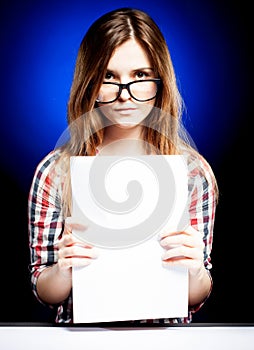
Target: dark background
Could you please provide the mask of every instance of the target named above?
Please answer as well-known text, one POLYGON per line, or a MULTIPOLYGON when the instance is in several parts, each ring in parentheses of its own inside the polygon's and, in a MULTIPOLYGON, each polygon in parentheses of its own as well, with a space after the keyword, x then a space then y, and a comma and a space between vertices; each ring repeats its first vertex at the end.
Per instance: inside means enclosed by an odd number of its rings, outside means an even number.
POLYGON ((142 1, 109 1, 88 4, 84 1, 9 1, 1 5, 1 120, 0 139, 1 161, 0 165, 1 183, 1 284, 0 297, 1 303, 0 322, 50 322, 52 314, 36 301, 31 291, 28 269, 29 258, 27 224, 27 196, 35 167, 44 155, 54 148, 59 137, 66 127, 66 106, 78 47, 86 30, 95 19, 106 11, 123 6, 133 6, 149 12, 159 25, 165 36, 170 49, 181 91, 187 107, 183 120, 198 149, 209 161, 217 178, 220 191, 220 198, 216 216, 212 257, 214 286, 212 294, 203 307, 194 317, 194 322, 239 323, 254 322, 253 251, 253 229, 252 176, 251 164, 252 158, 250 142, 252 131, 250 120, 253 115, 253 47, 251 10, 244 1, 236 3, 221 1, 166 1, 158 0, 152 4, 142 1))

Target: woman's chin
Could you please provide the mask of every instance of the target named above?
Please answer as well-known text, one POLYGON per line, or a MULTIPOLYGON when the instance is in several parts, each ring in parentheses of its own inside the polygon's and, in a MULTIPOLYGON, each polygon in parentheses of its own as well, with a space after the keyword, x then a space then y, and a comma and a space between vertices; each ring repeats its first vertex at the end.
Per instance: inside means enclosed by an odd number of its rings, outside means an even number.
POLYGON ((120 127, 125 128, 131 128, 135 127, 139 125, 140 124, 136 123, 132 122, 134 123, 124 123, 120 125, 120 127))
POLYGON ((130 121, 123 121, 125 122, 121 122, 117 123, 117 125, 119 128, 128 129, 134 128, 140 124, 138 122, 130 121))

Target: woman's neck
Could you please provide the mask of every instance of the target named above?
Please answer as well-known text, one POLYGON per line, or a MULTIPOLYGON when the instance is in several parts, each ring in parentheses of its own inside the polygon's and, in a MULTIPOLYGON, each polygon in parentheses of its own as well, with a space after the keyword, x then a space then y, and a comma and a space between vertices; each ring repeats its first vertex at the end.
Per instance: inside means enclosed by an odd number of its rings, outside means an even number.
POLYGON ((142 128, 140 125, 129 128, 125 128, 117 125, 112 125, 105 128, 104 132, 104 136, 102 144, 98 147, 100 154, 106 155, 132 155, 145 154, 145 148, 144 142, 141 137, 142 128))
POLYGON ((140 139, 141 135, 142 127, 139 125, 131 127, 124 127, 116 125, 112 125, 107 127, 106 127, 104 131, 104 138, 103 142, 107 143, 112 142, 114 142, 118 140, 127 139, 140 139))

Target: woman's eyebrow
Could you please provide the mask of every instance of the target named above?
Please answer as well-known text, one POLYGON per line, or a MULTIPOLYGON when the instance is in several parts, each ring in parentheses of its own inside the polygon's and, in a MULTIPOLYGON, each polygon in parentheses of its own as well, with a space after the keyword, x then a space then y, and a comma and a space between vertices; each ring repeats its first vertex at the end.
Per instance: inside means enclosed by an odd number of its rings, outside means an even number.
POLYGON ((150 67, 139 67, 134 69, 133 68, 132 72, 140 71, 151 70, 149 71, 154 71, 154 69, 150 67))
MULTIPOLYGON (((138 71, 147 70, 153 71, 155 70, 151 67, 139 67, 135 68, 130 71, 131 73, 134 72, 138 71)), ((108 68, 106 72, 109 73, 119 73, 118 70, 116 70, 108 68)))

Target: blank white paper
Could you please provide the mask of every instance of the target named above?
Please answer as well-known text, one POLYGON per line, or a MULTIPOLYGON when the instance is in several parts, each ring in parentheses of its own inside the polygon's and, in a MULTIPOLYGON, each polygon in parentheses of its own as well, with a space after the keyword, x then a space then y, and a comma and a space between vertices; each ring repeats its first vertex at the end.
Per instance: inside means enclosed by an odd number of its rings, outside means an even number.
POLYGON ((175 230, 188 224, 188 216, 185 211, 188 199, 188 181, 186 160, 181 156, 151 156, 123 157, 97 156, 95 157, 71 157, 71 180, 73 203, 73 209, 72 216, 89 226, 82 234, 74 230, 73 234, 86 241, 97 246, 98 256, 89 266, 81 268, 73 268, 73 310, 75 323, 85 323, 182 317, 188 316, 188 269, 180 267, 166 268, 162 266, 162 255, 164 251, 157 240, 160 233, 169 230, 175 230), (128 190, 127 182, 135 181, 140 184, 141 189, 136 185, 128 190), (102 203, 100 203, 100 192, 103 192, 102 185, 106 189, 102 203), (136 203, 130 211, 126 203, 128 199, 131 204, 136 203), (106 193, 109 197, 109 211, 107 209, 106 193), (118 202, 122 211, 117 212, 118 202), (134 203, 129 199, 134 196, 134 203), (93 194, 93 188, 100 182, 97 186, 93 194))

